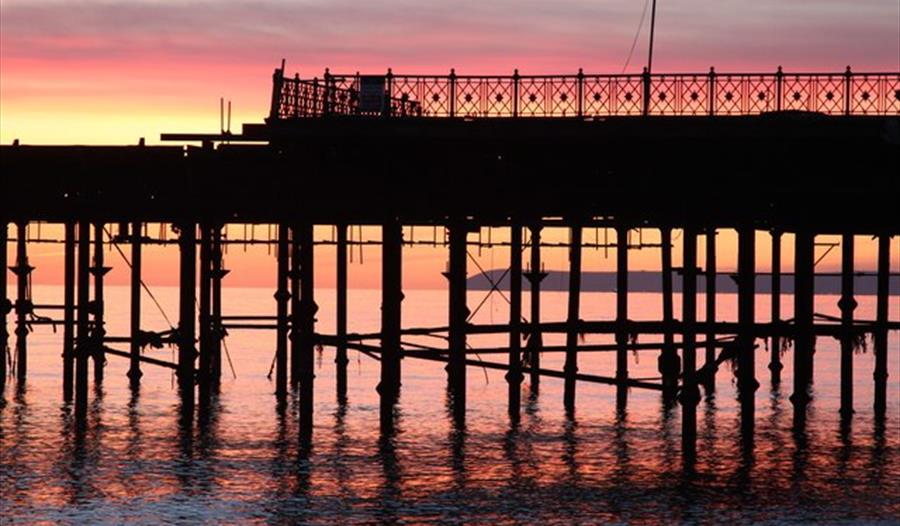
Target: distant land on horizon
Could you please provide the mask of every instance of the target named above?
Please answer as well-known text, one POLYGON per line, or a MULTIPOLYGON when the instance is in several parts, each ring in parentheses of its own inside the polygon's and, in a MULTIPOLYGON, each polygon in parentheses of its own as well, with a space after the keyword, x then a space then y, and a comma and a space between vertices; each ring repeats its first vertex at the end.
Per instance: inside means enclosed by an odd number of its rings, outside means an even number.
MULTIPOLYGON (((582 292, 616 292, 616 273, 608 271, 584 271, 582 275, 582 292)), ((631 271, 628 286, 630 292, 662 292, 662 273, 657 271, 631 271)), ((546 271, 548 275, 542 282, 542 290, 555 291, 568 291, 569 271, 546 271)), ((815 279, 815 293, 820 294, 840 294, 841 280, 840 275, 817 275, 815 279)), ((856 275, 854 281, 855 295, 876 295, 877 280, 875 275, 856 275)), ((716 280, 717 293, 737 293, 737 284, 730 273, 719 273, 716 280)), ((478 273, 467 280, 469 290, 490 290, 491 284, 484 274, 478 273)), ((763 274, 756 277, 756 293, 771 293, 771 275, 763 274)), ((781 289, 783 294, 792 294, 794 289, 794 280, 791 274, 781 274, 781 289)), ((900 275, 891 275, 889 279, 890 295, 900 295, 900 275)), ((673 272, 673 292, 680 292, 682 288, 681 274, 673 272)), ((504 270, 494 269, 486 272, 495 283, 503 274, 504 270)), ((702 274, 697 277, 698 292, 702 293, 705 289, 705 278, 702 274)), ((499 284, 501 290, 509 290, 508 274, 499 284)), ((530 285, 527 279, 523 279, 523 290, 530 290, 530 285)))

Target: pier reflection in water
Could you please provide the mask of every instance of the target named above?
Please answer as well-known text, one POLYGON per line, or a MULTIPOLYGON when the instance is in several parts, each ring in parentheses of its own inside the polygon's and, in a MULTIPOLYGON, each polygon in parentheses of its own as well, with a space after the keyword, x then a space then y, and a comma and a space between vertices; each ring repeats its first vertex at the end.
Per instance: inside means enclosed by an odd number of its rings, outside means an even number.
MULTIPOLYGON (((785 390, 791 385, 791 367, 784 368, 780 385, 765 381, 757 393, 755 430, 742 429, 737 389, 726 364, 719 373, 717 390, 700 403, 696 464, 685 467, 680 452, 680 406, 666 407, 659 393, 632 390, 626 407, 616 408, 614 386, 580 385, 576 411, 564 412, 562 380, 544 379, 537 394, 523 384, 523 412, 517 424, 506 417, 507 389, 502 372, 469 368, 467 416, 463 424, 454 419, 442 363, 404 359, 403 384, 392 428, 381 431, 378 394, 379 364, 351 351, 346 397, 338 397, 331 348, 317 361, 315 427, 311 438, 300 435, 295 396, 278 406, 267 374, 275 339, 236 331, 227 340, 238 379, 225 374, 221 391, 202 418, 185 418, 168 370, 146 366, 139 391, 131 391, 125 378, 128 361, 110 356, 103 386, 94 389, 85 427, 74 426, 72 408, 60 401, 59 335, 42 327, 33 334, 27 385, 8 384, 0 417, 0 509, 4 524, 49 521, 65 523, 281 523, 298 520, 315 523, 459 521, 572 523, 614 521, 649 523, 680 521, 861 520, 892 522, 900 515, 900 433, 896 420, 900 385, 889 382, 887 420, 875 423, 871 409, 873 356, 856 354, 856 414, 842 420, 839 410, 839 342, 828 337, 817 340, 814 398, 803 426, 795 426, 785 390)), ((408 290, 404 304, 405 325, 438 324, 446 314, 446 292, 408 290)), ((353 330, 378 330, 380 291, 350 290, 350 323, 353 330)), ((225 289, 230 306, 259 314, 272 307, 271 290, 225 289)), ((599 374, 615 369, 614 353, 585 353, 579 370, 599 374)), ((634 318, 657 315, 658 294, 633 294, 634 318)), ((585 293, 583 301, 586 312, 614 313, 613 295, 585 293)), ((628 357, 634 377, 654 376, 657 361, 653 354, 628 357)), ((544 303, 545 319, 564 318, 566 294, 548 292, 544 303)), ((107 308, 111 333, 127 328, 127 309, 107 308)), ((127 305, 127 288, 107 287, 108 305, 127 305)), ((177 304, 177 290, 161 288, 157 293, 167 310, 177 304)), ((836 310, 837 296, 820 296, 816 311, 836 310)), ((871 317, 875 298, 859 297, 860 317, 871 317)), ((62 288, 35 286, 35 297, 57 298, 62 288)), ((733 302, 723 297, 720 318, 734 319, 733 302)), ((319 297, 321 309, 333 309, 331 292, 323 289, 319 297)), ((544 366, 561 368, 563 356, 543 355, 544 366)), ((897 337, 890 335, 891 367, 896 367, 897 337)), ((765 379, 765 360, 758 360, 758 378, 765 379)), ((147 309, 147 326, 159 323, 147 309)))

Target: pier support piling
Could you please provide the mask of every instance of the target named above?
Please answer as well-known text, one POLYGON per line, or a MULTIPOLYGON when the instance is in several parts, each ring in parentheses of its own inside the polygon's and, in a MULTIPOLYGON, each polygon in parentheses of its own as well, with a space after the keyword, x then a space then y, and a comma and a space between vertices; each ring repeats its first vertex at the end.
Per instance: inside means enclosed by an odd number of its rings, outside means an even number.
POLYGON ((709 372, 705 379, 704 387, 707 393, 715 392, 715 374, 718 368, 716 364, 716 335, 713 325, 716 319, 717 291, 717 267, 716 240, 717 232, 715 228, 709 228, 706 232, 705 256, 706 260, 705 279, 705 320, 709 328, 706 333, 705 364, 709 372))
POLYGON ((111 269, 104 266, 104 225, 101 221, 95 224, 93 264, 92 272, 94 284, 94 300, 92 306, 94 324, 92 333, 95 343, 92 347, 92 354, 94 365, 94 381, 97 386, 103 382, 106 358, 103 345, 105 333, 104 308, 104 276, 111 269))
POLYGON ((577 360, 577 349, 579 334, 579 319, 581 284, 582 248, 582 227, 578 223, 571 227, 569 258, 570 262, 568 300, 567 329, 566 350, 564 368, 565 377, 564 384, 564 406, 567 412, 574 412, 575 403, 576 376, 578 371, 577 360))
POLYGON ((199 311, 198 315, 199 323, 199 359, 197 376, 199 405, 201 418, 207 416, 207 409, 211 401, 211 382, 212 348, 213 333, 211 319, 212 259, 212 228, 207 224, 202 224, 200 228, 199 273, 199 298, 198 303, 199 311))
POLYGON ((842 255, 841 280, 841 297, 838 303, 841 313, 841 382, 841 402, 840 411, 843 417, 849 417, 853 412, 853 360, 855 337, 853 326, 854 311, 857 305, 854 295, 854 236, 850 234, 843 234, 841 243, 842 255))
POLYGON ((738 343, 738 388, 741 407, 741 425, 745 438, 751 436, 754 425, 755 411, 755 393, 759 385, 755 376, 755 283, 756 279, 755 266, 756 245, 755 240, 755 230, 751 225, 738 229, 738 324, 739 328, 738 343))
POLYGON ((683 234, 683 283, 682 290, 683 346, 683 383, 680 396, 682 408, 682 451, 686 462, 692 463, 696 456, 697 422, 697 407, 700 397, 696 372, 697 367, 696 352, 696 313, 697 305, 696 301, 697 287, 696 279, 697 257, 697 234, 695 229, 691 227, 685 227, 683 234))
POLYGON ((529 367, 531 371, 529 383, 532 392, 536 393, 539 387, 540 376, 537 372, 540 367, 541 352, 543 345, 543 338, 540 327, 541 313, 541 283, 546 276, 541 267, 541 234, 542 226, 536 223, 529 228, 530 236, 530 272, 524 274, 530 285, 530 305, 531 321, 527 346, 527 352, 529 359, 529 367))
POLYGON ((520 416, 521 400, 521 384, 523 380, 521 357, 522 311, 522 227, 514 223, 510 230, 510 279, 509 283, 510 301, 509 368, 506 377, 508 385, 508 410, 511 420, 517 422, 520 416))
POLYGON ((628 322, 628 227, 620 224, 616 229, 617 246, 616 251, 616 278, 617 282, 616 289, 616 342, 618 346, 616 354, 616 371, 615 375, 618 382, 617 389, 617 407, 624 408, 627 398, 627 387, 625 383, 628 378, 628 366, 627 359, 629 335, 627 326, 628 322))
POLYGON ((24 385, 27 374, 27 340, 29 332, 27 316, 32 312, 32 305, 29 287, 30 276, 33 269, 29 263, 27 253, 27 222, 19 222, 17 226, 16 265, 12 269, 17 278, 17 295, 15 304, 16 320, 16 376, 18 385, 24 385))
MULTIPOLYGON (((772 250, 771 257, 771 320, 773 327, 778 327, 781 321, 781 250, 782 232, 774 229, 771 233, 772 250)), ((780 382, 781 372, 783 368, 781 361, 781 336, 775 331, 771 338, 770 359, 769 367, 771 378, 772 385, 778 385, 780 382)))
POLYGON ((131 260, 130 283, 130 330, 129 369, 127 375, 131 386, 134 390, 139 387, 142 374, 140 367, 141 349, 141 305, 142 271, 142 234, 140 222, 132 222, 131 227, 131 260))
POLYGON ((223 268, 222 233, 223 226, 217 223, 212 232, 211 264, 212 268, 211 275, 211 307, 212 357, 210 369, 212 391, 217 391, 221 383, 222 365, 222 342, 225 334, 221 319, 222 313, 222 279, 230 272, 223 268))
POLYGON ((794 347, 793 366, 794 370, 793 391, 790 399, 794 406, 795 419, 803 420, 810 397, 809 390, 812 372, 811 363, 815 337, 813 330, 814 306, 814 236, 811 232, 803 230, 795 234, 794 311, 794 347))
POLYGON ((178 350, 178 365, 177 376, 184 414, 191 414, 194 402, 194 367, 196 355, 195 345, 196 335, 196 312, 195 308, 196 292, 196 224, 192 222, 186 222, 179 225, 180 273, 179 303, 178 350))
POLYGON ((297 240, 296 247, 299 253, 295 253, 299 262, 299 312, 294 313, 295 329, 299 329, 298 339, 299 371, 300 432, 301 436, 308 436, 312 433, 314 398, 314 355, 316 342, 315 335, 315 316, 317 309, 314 298, 314 258, 313 225, 309 222, 295 228, 294 235, 297 240))
POLYGON ((277 398, 282 401, 286 398, 288 390, 287 386, 288 372, 288 333, 289 329, 288 308, 291 295, 288 288, 289 257, 290 253, 289 240, 289 229, 287 225, 281 223, 278 227, 276 280, 276 291, 274 295, 276 302, 276 370, 275 393, 277 398))
POLYGON ((75 408, 76 422, 81 424, 85 421, 87 412, 88 374, 88 363, 91 339, 89 322, 90 264, 90 224, 86 221, 81 221, 78 226, 77 283, 77 325, 75 355, 75 408))
POLYGON ((874 337, 875 366, 873 377, 875 385, 874 394, 874 411, 876 418, 883 419, 886 411, 888 370, 887 365, 888 325, 889 274, 890 268, 890 236, 883 234, 878 236, 877 269, 876 325, 874 337))
POLYGON ((467 242, 468 226, 462 222, 455 222, 450 226, 449 239, 449 270, 447 275, 449 283, 449 386, 452 397, 454 418, 461 423, 465 417, 466 393, 466 329, 468 312, 466 299, 467 251, 467 242))
POLYGON ((339 401, 345 400, 347 391, 347 367, 349 362, 347 354, 348 277, 348 264, 347 225, 341 224, 337 227, 336 264, 336 330, 337 340, 335 360, 337 396, 339 401))
POLYGON ((380 398, 380 413, 382 429, 391 428, 393 424, 393 410, 400 390, 401 330, 402 272, 402 225, 394 218, 382 224, 382 276, 381 343, 380 382, 377 388, 380 398))
POLYGON ((64 227, 64 283, 63 300, 64 306, 63 343, 63 400, 71 403, 73 396, 75 359, 76 348, 75 341, 75 321, 76 311, 75 304, 76 240, 75 223, 67 222, 64 227))
POLYGON ((662 292, 664 332, 664 344, 658 359, 658 370, 661 375, 664 388, 663 395, 669 402, 673 398, 677 390, 681 363, 674 342, 673 324, 674 320, 673 309, 672 245, 671 228, 667 226, 660 229, 661 239, 661 264, 662 292))

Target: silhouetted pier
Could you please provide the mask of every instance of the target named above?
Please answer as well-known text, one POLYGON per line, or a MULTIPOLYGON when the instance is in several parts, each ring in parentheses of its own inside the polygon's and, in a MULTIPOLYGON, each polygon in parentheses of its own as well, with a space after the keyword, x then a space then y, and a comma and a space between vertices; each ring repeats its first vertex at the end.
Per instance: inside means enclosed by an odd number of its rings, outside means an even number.
MULTIPOLYGON (((518 420, 524 379, 536 390, 542 376, 563 378, 564 410, 575 410, 578 381, 616 385, 618 406, 625 406, 629 389, 658 389, 666 403, 681 403, 684 457, 692 459, 696 449, 696 411, 701 389, 714 390, 719 364, 735 359, 744 433, 753 434, 757 359, 768 360, 773 383, 781 380, 780 341, 792 342, 794 422, 802 426, 809 398, 816 336, 841 340, 841 411, 849 419, 854 406, 852 378, 854 348, 866 334, 874 338, 874 411, 882 419, 886 409, 888 331, 900 328, 900 322, 888 320, 891 237, 900 234, 900 73, 768 74, 609 75, 489 76, 338 75, 327 72, 320 80, 285 77, 283 67, 275 70, 271 109, 265 123, 244 125, 240 134, 164 134, 162 139, 202 146, 5 146, 0 149, 3 177, 0 219, 14 226, 11 240, 2 228, 0 243, 15 242, 15 261, 0 261, 15 274, 13 299, 0 279, 3 317, 0 347, 8 347, 7 314, 15 327, 10 343, 17 385, 26 383, 29 327, 52 322, 63 326, 63 398, 74 402, 78 419, 85 417, 91 359, 95 382, 102 382, 106 356, 128 358, 130 384, 138 390, 143 366, 175 368, 184 409, 192 415, 196 401, 201 415, 218 388, 226 329, 276 330, 275 399, 280 403, 296 390, 303 434, 312 430, 315 347, 334 347, 339 392, 347 391, 347 349, 355 349, 380 360, 381 426, 390 430, 401 387, 403 358, 445 361, 454 417, 461 426, 465 421, 467 365, 507 370, 510 418, 518 420), (274 235, 261 241, 277 247, 276 316, 228 316, 220 294, 227 273, 223 253, 223 226, 230 224, 274 225, 274 235), (438 327, 404 327, 401 316, 403 247, 419 244, 447 247, 448 324, 438 327), (484 228, 505 230, 511 254, 508 271, 509 323, 472 324, 466 297, 470 248, 490 244, 474 234, 484 228), (142 246, 173 243, 180 253, 180 303, 176 328, 152 333, 141 328, 142 246), (381 331, 368 335, 347 332, 347 258, 354 245, 375 242, 382 248, 381 331), (598 246, 616 253, 616 310, 607 320, 585 320, 580 308, 582 249, 598 246), (541 318, 542 230, 567 228, 569 258, 567 319, 549 322, 541 318), (658 321, 629 320, 629 250, 660 250, 663 315, 658 321), (103 286, 106 244, 119 246, 131 266, 130 333, 125 337, 105 333, 103 286), (840 235, 843 266, 839 320, 815 315, 815 248, 818 235, 840 235), (60 242, 64 248, 64 305, 39 305, 30 298, 29 242, 60 242), (725 228, 738 232, 738 321, 716 321, 716 233, 725 228), (877 236, 877 308, 874 320, 854 317, 854 236, 877 236), (337 310, 332 313, 318 311, 313 283, 314 246, 333 243, 337 249, 337 310), (758 231, 772 234, 771 307, 756 303, 756 244, 758 231), (794 234, 794 317, 788 321, 780 315, 782 235, 794 234), (659 380, 629 378, 628 351, 659 352, 659 380), (580 352, 616 352, 616 370, 601 375, 578 372, 580 352), (64 224, 63 239, 27 239, 26 226, 34 221, 64 224), (467 335, 508 334, 508 347, 472 349, 467 335), (681 248, 681 319, 675 319, 672 255, 681 248), (356 225, 381 226, 381 240, 348 239, 348 231, 356 225), (150 357, 146 347, 177 344, 176 363, 150 357), (630 243, 633 229, 660 230, 660 243, 630 243), (563 370, 543 368, 540 353, 564 352, 563 370), (410 344, 406 337, 425 334, 446 337, 446 346, 410 344), (147 223, 171 224, 178 238, 150 235, 147 223), (614 335, 614 344, 580 344, 579 334, 614 335), (336 334, 317 333, 316 320, 334 315, 336 334), (542 334, 566 334, 565 345, 544 346, 542 334), (333 239, 316 238, 315 225, 334 225, 333 239), (475 353, 505 355, 506 363, 473 359, 475 353), (523 278, 530 283, 530 306, 522 305, 523 278), (603 229, 604 241, 586 239, 587 229, 603 229), (770 357, 759 356, 760 339, 770 339, 770 357), (704 307, 697 303, 700 278, 707 286, 704 307), (757 322, 757 312, 770 307, 772 322, 757 322), (680 246, 672 243, 672 229, 682 230, 680 246), (706 261, 697 259, 699 243, 705 243, 706 261), (657 338, 637 344, 635 335, 657 338)), ((0 388, 5 388, 7 359, 0 360, 0 388)))

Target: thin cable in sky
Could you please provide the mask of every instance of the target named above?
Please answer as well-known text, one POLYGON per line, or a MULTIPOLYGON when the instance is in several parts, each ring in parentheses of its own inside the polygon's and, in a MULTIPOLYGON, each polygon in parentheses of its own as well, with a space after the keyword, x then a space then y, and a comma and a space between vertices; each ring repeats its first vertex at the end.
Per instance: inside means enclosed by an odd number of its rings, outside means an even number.
POLYGON ((636 46, 638 40, 642 30, 649 4, 650 4, 650 0, 645 0, 645 2, 640 19, 637 29, 626 60, 624 65, 622 69, 622 73, 624 74, 629 64, 636 46))

